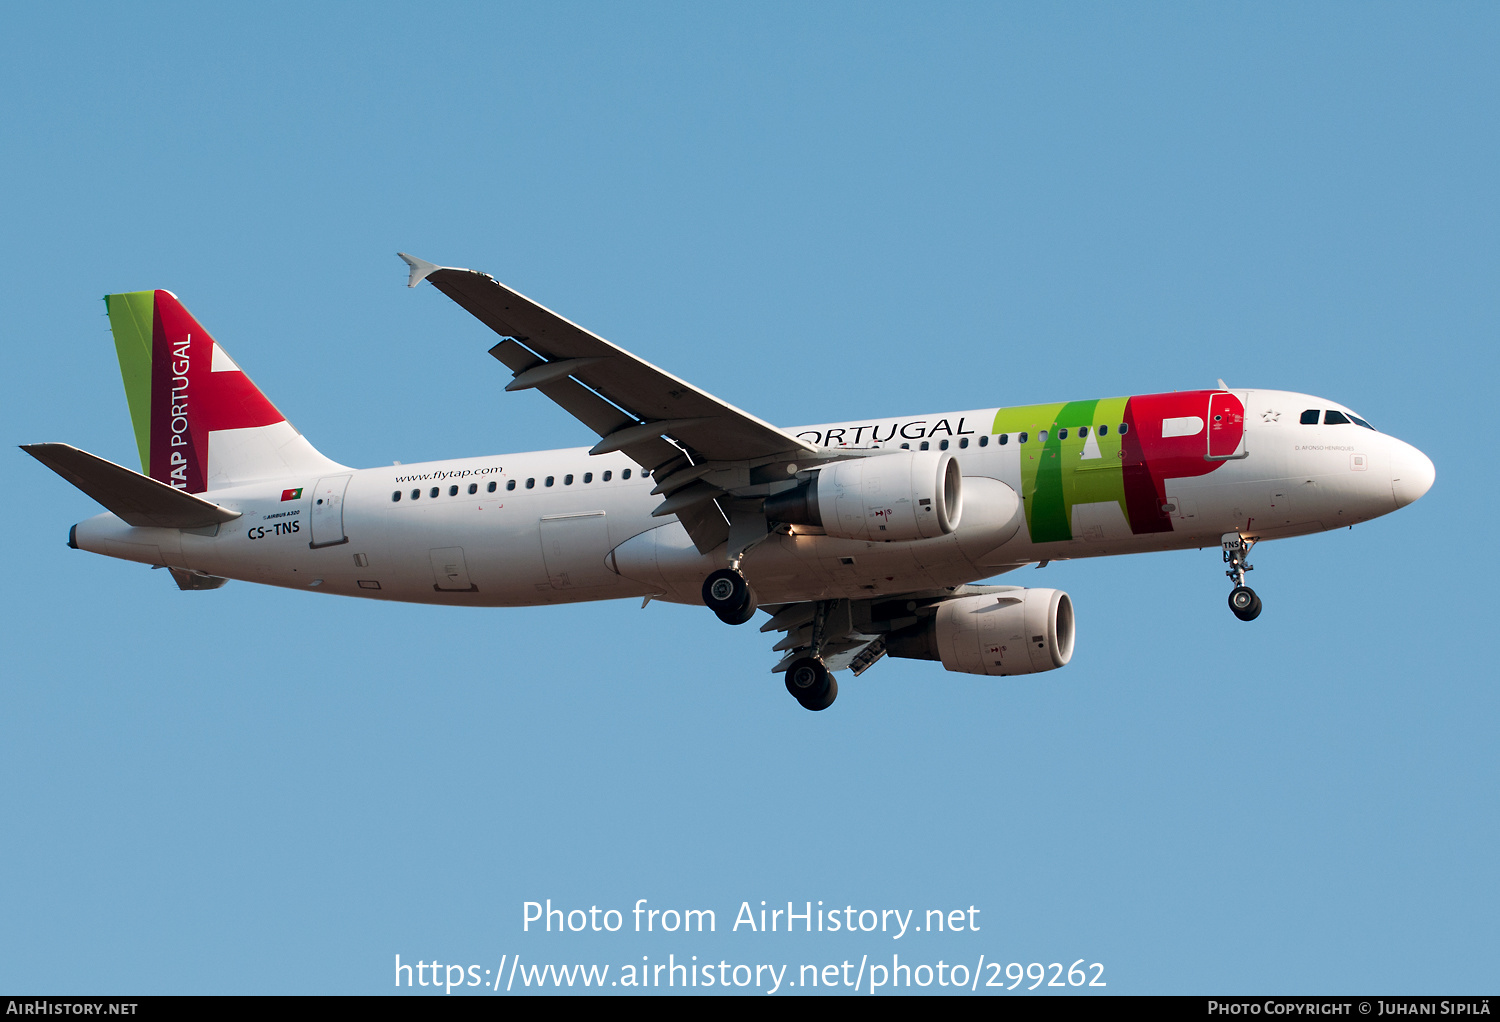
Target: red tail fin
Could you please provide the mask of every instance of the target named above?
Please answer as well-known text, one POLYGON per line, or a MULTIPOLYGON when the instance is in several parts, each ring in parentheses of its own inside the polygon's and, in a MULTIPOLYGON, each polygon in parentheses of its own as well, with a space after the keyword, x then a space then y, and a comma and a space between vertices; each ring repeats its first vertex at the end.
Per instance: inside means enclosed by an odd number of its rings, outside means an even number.
POLYGON ((190 493, 298 470, 321 471, 333 464, 314 451, 170 291, 158 290, 106 296, 145 474, 190 493))

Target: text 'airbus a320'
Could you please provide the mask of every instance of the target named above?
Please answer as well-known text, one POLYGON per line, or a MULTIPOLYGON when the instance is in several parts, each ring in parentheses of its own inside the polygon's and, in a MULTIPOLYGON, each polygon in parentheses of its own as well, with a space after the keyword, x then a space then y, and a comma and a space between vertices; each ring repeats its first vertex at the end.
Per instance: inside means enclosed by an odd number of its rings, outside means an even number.
POLYGON ((781 430, 624 351, 477 271, 442 267, 405 255, 413 288, 425 279, 504 338, 489 352, 514 373, 506 391, 537 389, 600 436, 595 446, 355 470, 326 458, 301 436, 171 293, 158 289, 106 297, 143 471, 138 473, 61 443, 23 448, 109 510, 72 527, 69 546, 169 569, 182 590, 211 589, 233 579, 379 599, 499 607, 638 597, 705 604, 723 621, 738 625, 764 609, 787 690, 807 709, 824 710, 838 695, 834 671, 864 672, 884 656, 939 660, 948 671, 1018 676, 1063 667, 1071 658, 1075 634, 1073 604, 1061 590, 971 584, 1024 565, 1050 560, 1220 545, 1228 565, 1230 610, 1247 622, 1261 613, 1261 599, 1243 583, 1253 543, 1348 526, 1392 512, 1424 495, 1436 474, 1429 458, 1333 401, 1285 391, 1218 389, 889 417, 781 430))

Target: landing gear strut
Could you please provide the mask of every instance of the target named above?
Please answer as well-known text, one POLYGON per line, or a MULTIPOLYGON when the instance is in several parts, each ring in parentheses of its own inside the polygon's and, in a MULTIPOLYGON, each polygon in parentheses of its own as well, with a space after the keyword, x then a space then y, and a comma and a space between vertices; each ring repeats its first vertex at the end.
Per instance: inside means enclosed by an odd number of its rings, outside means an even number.
POLYGON ((1229 608, 1241 621, 1251 621, 1258 617, 1262 609, 1262 601, 1255 592, 1244 584, 1244 574, 1254 568, 1245 560, 1255 541, 1236 532, 1224 534, 1221 538, 1224 562, 1230 566, 1225 573, 1235 584, 1228 598, 1229 608))
POLYGON ((818 657, 803 657, 793 662, 786 671, 785 682, 788 691, 805 708, 812 711, 824 710, 833 703, 838 693, 837 681, 818 657))
POLYGON ((745 623, 753 617, 758 605, 754 593, 743 574, 733 569, 719 569, 707 575, 702 590, 703 602, 725 623, 736 625, 745 623))

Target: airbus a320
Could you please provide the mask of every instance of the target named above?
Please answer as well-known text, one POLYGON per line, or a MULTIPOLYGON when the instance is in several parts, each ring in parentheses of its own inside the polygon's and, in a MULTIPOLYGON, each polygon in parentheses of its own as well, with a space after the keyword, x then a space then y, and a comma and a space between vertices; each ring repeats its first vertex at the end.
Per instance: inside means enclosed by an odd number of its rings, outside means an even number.
POLYGON ((786 689, 805 709, 825 710, 838 695, 837 671, 860 675, 886 656, 940 661, 947 670, 990 676, 1024 675, 1066 666, 1076 642, 1073 603, 1060 589, 975 584, 1026 565, 1062 559, 1213 546, 1223 551, 1232 613, 1248 622, 1261 614, 1262 601, 1244 581, 1256 542, 1351 526, 1391 512, 1427 493, 1436 473, 1428 457, 1335 401, 1286 391, 1225 388, 871 418, 783 429, 743 412, 584 329, 480 272, 435 265, 405 254, 411 288, 426 280, 501 337, 489 353, 512 372, 506 391, 538 390, 599 436, 594 446, 352 470, 322 455, 297 431, 169 291, 110 294, 106 301, 141 461, 140 473, 59 442, 24 449, 108 509, 72 527, 69 546, 168 569, 183 590, 208 590, 233 579, 374 599, 499 608, 632 597, 704 604, 726 624, 743 624, 765 610, 786 689))

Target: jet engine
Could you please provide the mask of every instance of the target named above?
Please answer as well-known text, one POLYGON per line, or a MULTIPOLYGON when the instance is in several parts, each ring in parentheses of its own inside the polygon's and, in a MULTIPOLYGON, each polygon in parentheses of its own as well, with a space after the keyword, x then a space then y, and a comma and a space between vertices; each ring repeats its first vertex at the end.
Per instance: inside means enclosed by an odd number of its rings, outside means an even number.
POLYGON ((940 660, 948 671, 998 676, 1029 674, 1064 667, 1072 657, 1075 634, 1074 612, 1069 596, 1058 589, 1017 589, 957 598, 938 604, 935 612, 923 622, 890 634, 885 649, 893 657, 940 660))
POLYGON ((795 487, 770 496, 765 503, 766 516, 772 521, 818 527, 836 538, 872 541, 905 541, 936 537, 956 530, 962 512, 962 476, 958 462, 949 452, 903 452, 857 458, 810 471, 795 487))

